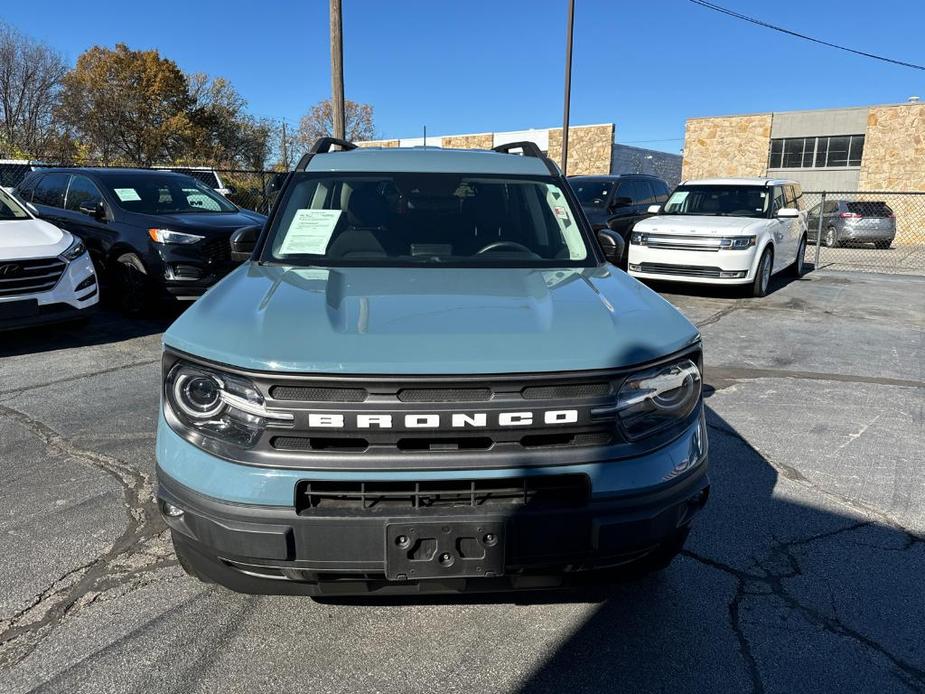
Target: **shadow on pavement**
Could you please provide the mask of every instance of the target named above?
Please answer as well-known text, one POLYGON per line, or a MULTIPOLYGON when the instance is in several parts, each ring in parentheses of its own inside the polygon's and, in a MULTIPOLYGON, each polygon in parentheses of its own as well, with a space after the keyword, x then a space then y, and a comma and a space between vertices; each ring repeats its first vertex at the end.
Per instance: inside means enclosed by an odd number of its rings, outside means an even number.
POLYGON ((795 469, 770 463, 722 419, 708 409, 711 451, 712 500, 696 522, 685 552, 662 574, 613 588, 591 617, 554 651, 521 688, 520 692, 699 691, 852 691, 925 691, 925 658, 921 627, 925 620, 925 594, 921 575, 925 569, 925 541, 885 522, 871 521, 811 486, 795 469))
POLYGON ((14 331, 0 332, 0 357, 5 357, 113 343, 163 332, 191 303, 167 305, 142 317, 131 317, 105 305, 88 320, 80 322, 55 324, 14 331))

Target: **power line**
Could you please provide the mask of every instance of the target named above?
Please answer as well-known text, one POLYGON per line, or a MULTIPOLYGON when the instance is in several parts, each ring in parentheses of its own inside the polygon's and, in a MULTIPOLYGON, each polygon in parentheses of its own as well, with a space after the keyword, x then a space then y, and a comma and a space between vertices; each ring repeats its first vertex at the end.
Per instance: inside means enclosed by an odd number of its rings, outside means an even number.
POLYGON ((925 71, 925 66, 897 60, 843 46, 812 37, 765 22, 704 0, 688 0, 692 3, 717 12, 766 28, 819 44, 888 63, 925 71))

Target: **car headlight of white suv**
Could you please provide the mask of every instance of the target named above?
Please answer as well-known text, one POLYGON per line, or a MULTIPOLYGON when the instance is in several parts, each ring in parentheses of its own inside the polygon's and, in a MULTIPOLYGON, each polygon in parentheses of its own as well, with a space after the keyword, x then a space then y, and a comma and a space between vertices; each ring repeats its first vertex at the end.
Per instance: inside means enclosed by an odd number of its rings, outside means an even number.
POLYGON ((85 253, 87 249, 83 242, 80 239, 74 238, 71 244, 64 252, 60 254, 61 258, 68 262, 75 261, 85 253))

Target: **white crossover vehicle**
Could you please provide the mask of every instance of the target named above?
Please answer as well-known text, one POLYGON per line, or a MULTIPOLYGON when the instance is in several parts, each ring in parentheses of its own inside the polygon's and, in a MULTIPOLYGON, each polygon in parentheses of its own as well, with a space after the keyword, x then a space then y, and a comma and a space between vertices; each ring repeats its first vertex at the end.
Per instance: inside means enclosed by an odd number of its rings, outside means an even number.
POLYGON ((33 216, 31 212, 11 195, 0 189, 0 330, 84 318, 98 305, 99 293, 96 274, 89 255, 83 243, 68 232, 33 216))
POLYGON ((730 178, 681 182, 663 207, 653 206, 648 210, 656 215, 636 224, 630 236, 628 259, 629 274, 640 279, 655 279, 699 283, 744 285, 752 296, 765 296, 772 274, 788 268, 798 276, 802 274, 806 242, 806 214, 802 209, 802 190, 795 181, 760 178, 730 178))

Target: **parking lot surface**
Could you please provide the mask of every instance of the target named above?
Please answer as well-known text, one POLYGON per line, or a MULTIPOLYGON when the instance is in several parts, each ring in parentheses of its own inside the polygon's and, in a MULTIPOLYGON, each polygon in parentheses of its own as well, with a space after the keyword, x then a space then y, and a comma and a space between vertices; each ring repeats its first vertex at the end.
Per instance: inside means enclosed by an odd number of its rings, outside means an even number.
POLYGON ((683 556, 659 576, 583 592, 318 603, 307 598, 247 597, 197 583, 178 569, 153 501, 154 433, 158 404, 160 335, 168 320, 127 321, 104 312, 86 326, 0 335, 0 596, 0 691, 100 692, 185 691, 431 692, 652 691, 854 692, 925 691, 925 426, 925 278, 818 272, 782 286, 760 301, 692 292, 665 294, 703 330, 713 493, 683 556))

